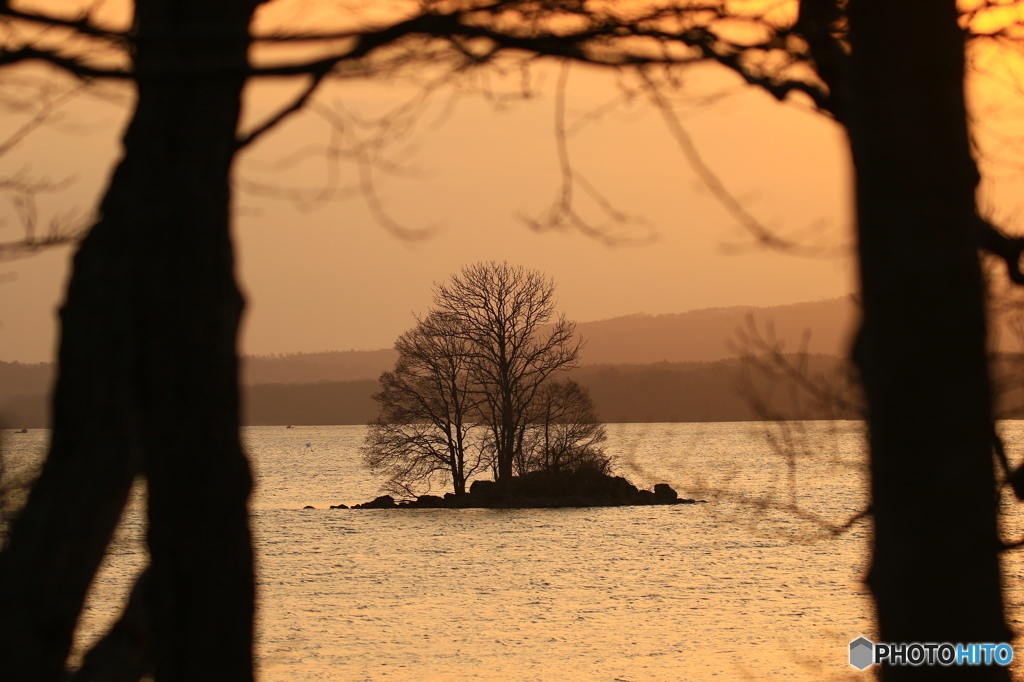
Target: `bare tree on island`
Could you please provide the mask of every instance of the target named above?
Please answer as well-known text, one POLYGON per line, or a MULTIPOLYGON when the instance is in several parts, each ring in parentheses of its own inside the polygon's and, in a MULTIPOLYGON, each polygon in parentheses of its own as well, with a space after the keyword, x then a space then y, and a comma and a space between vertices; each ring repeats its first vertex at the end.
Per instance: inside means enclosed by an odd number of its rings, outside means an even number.
POLYGON ((399 356, 394 369, 380 375, 381 391, 373 397, 380 404, 381 413, 371 424, 362 450, 365 464, 373 471, 387 475, 385 490, 414 496, 417 484, 429 483, 437 475, 450 480, 456 495, 465 493, 467 480, 483 463, 480 438, 471 439, 470 435, 476 424, 478 401, 476 391, 471 391, 467 343, 452 332, 455 322, 442 314, 433 311, 394 344, 399 356))
POLYGON ((395 343, 399 356, 395 369, 380 376, 382 391, 375 396, 382 413, 371 423, 363 449, 364 461, 371 470, 388 475, 384 489, 410 496, 439 475, 451 481, 456 495, 464 494, 469 476, 485 465, 490 467, 499 485, 531 471, 608 473, 610 462, 600 447, 606 437, 586 389, 571 381, 554 381, 553 376, 577 365, 581 343, 574 339, 575 324, 555 315, 554 282, 539 272, 504 263, 472 264, 435 289, 434 309, 395 343))
POLYGON ((480 395, 481 418, 490 430, 494 451, 493 467, 497 483, 501 485, 513 477, 515 457, 522 449, 531 414, 530 408, 544 383, 555 373, 573 368, 578 364, 581 342, 574 340, 575 324, 555 313, 554 282, 539 272, 503 263, 489 262, 466 266, 461 272, 436 288, 434 303, 438 310, 459 320, 452 333, 467 343, 469 368, 475 389, 480 395))

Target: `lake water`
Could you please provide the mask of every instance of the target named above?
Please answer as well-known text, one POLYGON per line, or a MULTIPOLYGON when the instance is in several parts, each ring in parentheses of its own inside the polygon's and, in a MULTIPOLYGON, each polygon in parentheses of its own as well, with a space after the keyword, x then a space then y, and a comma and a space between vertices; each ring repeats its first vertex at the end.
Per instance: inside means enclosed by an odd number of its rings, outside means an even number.
MULTIPOLYGON (((710 500, 707 504, 658 507, 521 510, 329 510, 329 504, 364 502, 378 494, 378 483, 362 469, 357 452, 364 426, 256 427, 244 430, 257 479, 253 508, 258 567, 258 666, 262 682, 369 681, 663 682, 723 679, 870 680, 845 662, 850 639, 874 635, 870 601, 861 581, 866 569, 871 525, 862 521, 839 537, 829 537, 827 526, 841 523, 866 506, 862 424, 855 422, 609 425, 609 445, 621 473, 643 487, 667 481, 683 496, 710 500)), ((80 626, 79 647, 86 646, 115 618, 132 579, 146 560, 139 498, 129 510, 96 583, 80 626)), ((7 436, 4 448, 21 461, 45 447, 45 431, 7 436)), ((1007 562, 1011 623, 1019 628, 1022 564, 1017 554, 1007 562)), ((1024 422, 1002 425, 1012 453, 1024 449, 1024 422)), ((1019 512, 1014 507, 1007 534, 1024 535, 1019 512)))

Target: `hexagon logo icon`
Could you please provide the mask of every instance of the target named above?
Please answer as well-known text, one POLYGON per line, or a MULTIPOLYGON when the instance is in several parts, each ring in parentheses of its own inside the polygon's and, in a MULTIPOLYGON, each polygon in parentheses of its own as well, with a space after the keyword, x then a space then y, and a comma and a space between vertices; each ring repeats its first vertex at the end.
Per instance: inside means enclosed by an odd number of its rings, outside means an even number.
POLYGON ((859 637, 849 643, 849 664, 859 670, 863 670, 873 664, 873 643, 869 640, 863 637, 859 637))

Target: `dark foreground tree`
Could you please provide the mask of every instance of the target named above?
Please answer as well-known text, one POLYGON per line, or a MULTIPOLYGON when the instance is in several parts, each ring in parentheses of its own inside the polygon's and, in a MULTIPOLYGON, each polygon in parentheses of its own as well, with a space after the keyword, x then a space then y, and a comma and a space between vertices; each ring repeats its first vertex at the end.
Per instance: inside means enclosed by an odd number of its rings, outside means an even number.
POLYGON ((148 546, 152 558, 148 605, 156 637, 149 666, 160 680, 246 680, 252 678, 253 571, 246 503, 250 488, 250 472, 239 441, 236 336, 242 301, 235 283, 229 230, 229 172, 238 145, 235 135, 250 43, 246 31, 256 0, 137 3, 131 71, 137 83, 138 107, 124 138, 124 154, 101 205, 100 218, 78 250, 63 310, 58 378, 53 397, 53 430, 49 456, 0 558, 0 669, 5 680, 61 680, 81 605, 136 476, 146 476, 149 503, 148 546))
MULTIPOLYGON (((994 430, 986 355, 984 301, 978 255, 976 191, 979 175, 971 155, 963 95, 963 38, 954 4, 851 2, 849 100, 845 117, 856 171, 857 211, 864 319, 853 354, 865 386, 869 416, 874 522, 874 554, 868 582, 876 599, 880 637, 885 641, 1008 641, 1013 638, 1003 615, 993 454, 994 430)), ((1009 679, 1008 670, 996 668, 967 670, 894 668, 885 672, 886 679, 1009 679)))
POLYGON ((429 491, 431 480, 438 475, 451 484, 456 495, 465 494, 467 480, 484 463, 481 439, 472 437, 479 418, 477 393, 472 389, 466 342, 453 333, 453 321, 435 312, 430 314, 398 339, 395 346, 399 356, 394 369, 380 376, 381 391, 373 397, 382 411, 370 425, 362 451, 365 464, 374 472, 386 474, 385 490, 414 497, 418 488, 425 483, 429 491))
MULTIPOLYGON (((240 90, 250 76, 307 74, 312 87, 255 132, 260 133, 304 103, 315 85, 337 65, 409 36, 437 36, 458 65, 486 62, 506 47, 608 65, 719 63, 780 98, 798 91, 847 128, 853 155, 864 323, 854 352, 865 386, 869 415, 875 541, 870 579, 883 640, 985 642, 1009 639, 1002 608, 992 452, 994 437, 985 354, 984 303, 976 249, 984 247, 1005 258, 1012 279, 1024 282, 1018 261, 1023 241, 1007 239, 978 217, 975 200, 978 172, 971 156, 963 94, 965 33, 954 0, 805 0, 737 16, 742 8, 713 1, 653 7, 580 1, 422 5, 422 14, 373 31, 323 36, 327 57, 264 68, 249 65, 249 27, 256 0, 138 0, 131 30, 110 30, 84 18, 32 15, 3 3, 0 12, 7 20, 48 28, 37 43, 14 31, 0 53, 0 64, 40 58, 84 78, 131 78, 138 84, 137 110, 124 138, 124 155, 101 205, 101 218, 78 251, 64 309, 50 455, 0 559, 0 670, 9 680, 59 680, 77 615, 134 477, 144 472, 150 487, 151 600, 155 632, 154 665, 159 681, 251 678, 252 576, 245 503, 250 477, 238 443, 235 338, 241 301, 233 280, 228 224, 229 171, 237 149, 253 138, 237 132, 240 90)), ((509 415, 516 394, 510 387, 489 397, 499 445, 499 476, 509 476, 520 428, 509 415)), ((1002 667, 887 668, 886 679, 1009 679, 1002 667)), ((699 163, 702 176, 737 218, 771 244, 788 245, 764 231, 699 163)), ((640 77, 694 163, 693 146, 660 95, 649 68, 640 77)), ((437 64, 436 41, 410 51, 437 64)), ((267 42, 311 42, 317 35, 275 35, 267 42)), ((1015 34, 992 28, 991 39, 1010 43, 1015 34)), ((996 3, 969 3, 975 15, 996 3)))

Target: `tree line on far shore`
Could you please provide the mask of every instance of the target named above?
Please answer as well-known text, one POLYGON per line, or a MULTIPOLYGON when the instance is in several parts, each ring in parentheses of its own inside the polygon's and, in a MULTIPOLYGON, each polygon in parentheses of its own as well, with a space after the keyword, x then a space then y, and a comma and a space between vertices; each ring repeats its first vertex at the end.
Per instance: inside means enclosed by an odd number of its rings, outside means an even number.
POLYGON ((370 423, 363 450, 364 463, 374 472, 386 476, 385 490, 412 497, 436 484, 450 485, 457 496, 465 493, 472 476, 489 473, 500 487, 531 471, 609 473, 611 461, 602 448, 606 436, 587 389, 562 375, 578 365, 581 342, 575 338, 575 324, 556 314, 553 281, 539 272, 501 262, 471 264, 434 289, 433 308, 395 342, 399 356, 393 369, 380 375, 381 391, 374 396, 381 413, 370 423))

